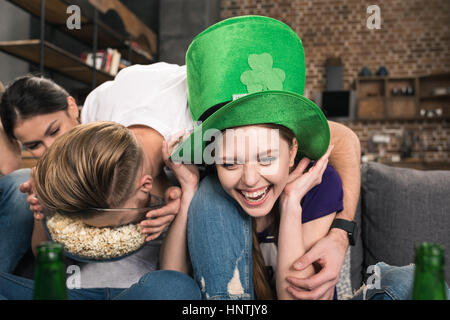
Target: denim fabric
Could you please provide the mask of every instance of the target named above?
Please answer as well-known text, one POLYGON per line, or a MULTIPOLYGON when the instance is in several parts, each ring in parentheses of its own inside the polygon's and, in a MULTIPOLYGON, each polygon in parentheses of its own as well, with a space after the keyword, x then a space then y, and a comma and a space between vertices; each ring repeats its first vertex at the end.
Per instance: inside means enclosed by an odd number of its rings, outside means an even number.
POLYGON ((29 169, 21 169, 0 178, 0 271, 7 272, 13 272, 19 261, 30 247, 34 220, 33 215, 26 200, 26 194, 21 193, 19 190, 20 183, 21 184, 29 179, 31 170, 29 169))
MULTIPOLYGON (((415 267, 413 264, 399 267, 389 265, 383 262, 380 262, 375 265, 377 275, 380 280, 378 289, 374 283, 370 284, 369 287, 365 284, 352 298, 352 300, 409 300, 412 298, 412 294, 414 279, 414 273, 415 267)), ((447 299, 450 299, 450 289, 446 283, 447 293, 447 299)))
MULTIPOLYGON (((126 289, 106 288, 80 289, 68 289, 68 300, 197 300, 201 299, 201 294, 197 285, 193 279, 185 274, 179 272, 168 270, 162 270, 145 274, 137 283, 126 289)), ((0 300, 30 300, 33 296, 33 292, 34 282, 31 280, 0 272, 0 300)))
POLYGON ((215 175, 205 177, 201 182, 199 188, 190 205, 188 220, 188 245, 195 278, 201 289, 204 299, 253 299, 252 267, 251 252, 252 245, 251 228, 251 218, 241 208, 223 189, 215 175))

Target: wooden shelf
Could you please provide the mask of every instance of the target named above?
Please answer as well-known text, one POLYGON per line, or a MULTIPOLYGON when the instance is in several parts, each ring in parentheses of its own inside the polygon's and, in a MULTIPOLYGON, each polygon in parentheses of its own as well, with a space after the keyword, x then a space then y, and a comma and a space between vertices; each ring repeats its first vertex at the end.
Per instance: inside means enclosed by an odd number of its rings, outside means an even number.
MULTIPOLYGON (((91 84, 93 71, 92 67, 88 65, 76 56, 48 42, 44 42, 44 54, 45 58, 44 63, 45 67, 49 69, 66 75, 87 84, 91 84)), ((39 64, 39 58, 40 40, 21 40, 17 41, 0 41, 0 50, 17 57, 34 63, 39 64)), ((99 70, 97 70, 97 83, 100 84, 106 81, 115 79, 109 74, 99 70)))
POLYGON ((442 99, 446 99, 450 98, 450 94, 446 94, 442 95, 436 95, 424 96, 420 97, 420 100, 429 100, 442 99))
POLYGON ((413 119, 430 119, 419 115, 423 111, 435 113, 439 111, 440 116, 438 118, 448 119, 450 116, 450 105, 448 101, 450 94, 440 95, 433 95, 433 90, 438 87, 450 88, 450 73, 445 74, 438 74, 418 76, 374 77, 358 77, 356 81, 356 86, 358 97, 358 118, 362 120, 373 119, 396 119, 400 120, 413 119), (406 88, 412 89, 412 95, 393 94, 394 91, 400 92, 406 88))
MULTIPOLYGON (((77 29, 69 30, 66 26, 66 20, 68 16, 66 11, 68 6, 72 4, 71 1, 57 0, 45 0, 45 18, 48 23, 62 32, 67 34, 87 45, 92 46, 94 26, 90 18, 82 14, 81 19, 81 29, 77 29)), ((101 21, 98 21, 98 49, 115 48, 119 50, 124 58, 129 60, 128 53, 128 48, 125 43, 128 39, 128 37, 114 30, 101 21)), ((9 1, 38 18, 40 17, 40 1, 36 0, 9 0, 9 1)), ((138 51, 132 48, 131 63, 148 64, 153 61, 153 57, 150 53, 138 51)))

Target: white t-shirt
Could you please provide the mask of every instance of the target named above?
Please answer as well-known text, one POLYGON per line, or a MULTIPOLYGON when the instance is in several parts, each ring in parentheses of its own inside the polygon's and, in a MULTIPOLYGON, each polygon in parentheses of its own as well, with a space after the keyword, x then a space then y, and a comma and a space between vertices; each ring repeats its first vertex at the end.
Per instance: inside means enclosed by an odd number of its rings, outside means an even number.
POLYGON ((156 271, 158 268, 159 254, 162 241, 162 237, 160 237, 147 243, 137 252, 117 261, 105 262, 80 262, 70 259, 68 260, 71 265, 78 265, 80 268, 80 288, 86 289, 89 288, 128 288, 135 283, 148 272, 156 271))
POLYGON ((121 70, 113 81, 108 81, 102 84, 91 92, 86 99, 81 114, 81 122, 85 123, 97 121, 114 121, 127 127, 133 125, 143 125, 153 128, 163 135, 165 139, 182 129, 191 130, 193 126, 192 118, 187 105, 187 94, 186 67, 162 62, 148 65, 134 65, 121 70))

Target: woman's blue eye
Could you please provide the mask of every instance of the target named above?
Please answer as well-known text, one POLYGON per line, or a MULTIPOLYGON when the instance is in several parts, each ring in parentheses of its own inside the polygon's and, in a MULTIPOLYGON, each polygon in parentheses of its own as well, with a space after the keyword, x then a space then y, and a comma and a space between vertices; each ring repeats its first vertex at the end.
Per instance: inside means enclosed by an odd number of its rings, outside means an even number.
POLYGON ((276 160, 276 157, 262 157, 264 158, 260 158, 259 163, 263 165, 268 165, 272 163, 272 162, 276 160))

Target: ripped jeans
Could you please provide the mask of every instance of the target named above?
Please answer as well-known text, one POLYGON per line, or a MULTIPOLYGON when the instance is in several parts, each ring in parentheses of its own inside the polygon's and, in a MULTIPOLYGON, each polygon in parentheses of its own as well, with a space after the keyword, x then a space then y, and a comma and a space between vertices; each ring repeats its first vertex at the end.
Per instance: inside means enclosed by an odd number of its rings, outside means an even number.
MULTIPOLYGON (((204 299, 254 299, 252 276, 252 255, 251 218, 243 210, 236 201, 223 190, 217 176, 207 176, 201 181, 200 186, 190 205, 188 221, 188 245, 195 278, 200 288, 204 299)), ((381 285, 378 289, 364 286, 350 299, 354 300, 406 300, 411 299, 411 295, 414 275, 414 265, 399 267, 391 266, 381 262, 377 264, 381 285)), ((450 297, 450 290, 447 296, 450 297)))
POLYGON ((216 176, 206 176, 201 182, 199 188, 192 201, 189 210, 187 235, 189 251, 194 273, 194 278, 197 282, 201 290, 203 298, 220 300, 225 299, 254 299, 252 277, 252 258, 251 217, 245 213, 238 203, 225 192, 216 176))

